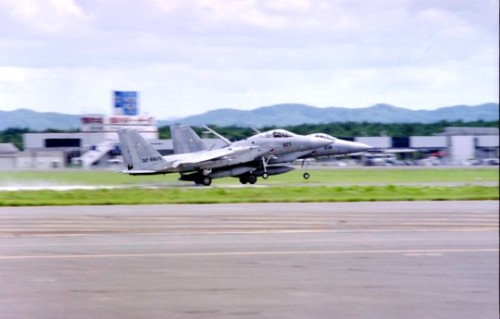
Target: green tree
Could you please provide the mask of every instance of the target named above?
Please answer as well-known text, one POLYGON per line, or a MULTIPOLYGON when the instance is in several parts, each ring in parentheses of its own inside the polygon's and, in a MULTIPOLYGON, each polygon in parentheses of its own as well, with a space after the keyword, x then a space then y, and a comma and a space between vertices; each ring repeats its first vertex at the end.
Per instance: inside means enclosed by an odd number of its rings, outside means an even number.
POLYGON ((27 128, 9 128, 3 131, 0 131, 0 143, 12 143, 18 148, 21 150, 23 149, 23 134, 28 133, 31 131, 27 128))

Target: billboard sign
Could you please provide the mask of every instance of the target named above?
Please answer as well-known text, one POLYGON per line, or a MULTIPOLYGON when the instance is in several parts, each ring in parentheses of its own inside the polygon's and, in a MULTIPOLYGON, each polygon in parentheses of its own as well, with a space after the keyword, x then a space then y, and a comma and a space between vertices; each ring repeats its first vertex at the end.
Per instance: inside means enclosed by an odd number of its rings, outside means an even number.
POLYGON ((122 115, 133 116, 138 114, 138 93, 134 91, 114 91, 114 100, 113 115, 122 115))

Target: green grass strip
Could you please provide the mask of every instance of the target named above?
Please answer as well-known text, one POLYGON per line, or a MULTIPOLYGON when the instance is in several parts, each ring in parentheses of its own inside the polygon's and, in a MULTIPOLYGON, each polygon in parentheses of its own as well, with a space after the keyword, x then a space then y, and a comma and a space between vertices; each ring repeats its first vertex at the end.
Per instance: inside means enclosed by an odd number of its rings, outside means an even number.
POLYGON ((266 187, 220 188, 216 187, 182 188, 169 188, 147 189, 141 188, 53 191, 48 190, 28 191, 0 192, 0 206, 33 206, 74 205, 124 205, 147 204, 196 204, 229 203, 290 202, 345 202, 368 201, 411 201, 434 200, 499 200, 499 187, 473 186, 443 187, 433 186, 426 186, 420 187, 387 185, 385 186, 324 186, 312 187, 308 186, 294 187, 266 187))
MULTIPOLYGON (((499 167, 475 167, 453 168, 444 167, 428 168, 421 167, 405 168, 380 168, 342 168, 320 169, 310 169, 311 178, 307 181, 302 178, 304 170, 299 168, 288 173, 271 177, 267 180, 259 179, 257 184, 270 185, 301 183, 315 184, 326 183, 342 186, 346 184, 381 183, 391 184, 402 183, 431 183, 438 182, 442 183, 463 182, 499 182, 499 167)), ((53 170, 51 171, 0 171, 0 186, 6 186, 14 184, 37 185, 127 185, 154 184, 168 184, 177 183, 192 185, 188 182, 178 182, 179 174, 156 175, 150 176, 129 176, 118 172, 98 170, 53 170)), ((213 184, 240 184, 237 178, 213 179, 213 184)))

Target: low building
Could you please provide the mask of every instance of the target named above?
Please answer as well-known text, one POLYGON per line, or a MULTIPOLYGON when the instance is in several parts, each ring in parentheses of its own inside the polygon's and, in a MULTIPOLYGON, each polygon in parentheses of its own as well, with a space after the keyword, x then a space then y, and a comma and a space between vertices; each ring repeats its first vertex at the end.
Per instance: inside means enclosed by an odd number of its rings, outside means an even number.
POLYGON ((499 128, 477 127, 447 127, 443 133, 437 134, 441 137, 446 137, 447 139, 448 155, 451 162, 457 164, 478 161, 483 161, 488 158, 499 158, 499 128))
POLYGON ((117 132, 119 128, 128 128, 137 130, 145 138, 149 140, 158 140, 158 131, 155 118, 148 116, 136 116, 114 115, 110 116, 100 115, 86 115, 81 117, 81 127, 79 132, 69 133, 30 133, 24 134, 23 139, 25 151, 36 152, 43 150, 57 151, 62 152, 63 160, 61 164, 65 166, 77 163, 84 167, 106 165, 108 160, 120 154, 117 132))
POLYGON ((10 143, 0 144, 0 168, 3 170, 26 169, 50 169, 59 168, 64 166, 64 152, 44 149, 25 151, 21 151, 14 145, 10 143))
POLYGON ((33 169, 56 169, 61 168, 65 166, 65 154, 63 151, 43 150, 38 150, 36 151, 24 151, 19 153, 17 157, 16 169, 26 170, 33 169))
POLYGON ((454 127, 449 127, 442 133, 432 136, 386 137, 388 136, 372 137, 358 137, 354 140, 371 145, 378 150, 395 154, 398 160, 409 161, 414 160, 429 159, 429 163, 451 164, 458 165, 473 163, 494 163, 496 162, 488 159, 498 159, 499 155, 499 132, 498 128, 454 127))
POLYGON ((14 144, 10 143, 0 143, 0 168, 5 169, 3 170, 8 170, 16 168, 17 162, 17 157, 20 152, 20 151, 14 144))
MULTIPOLYGON (((109 118, 96 116, 84 116, 82 120, 82 128, 80 132, 70 133, 28 133, 24 135, 25 151, 2 156, 3 167, 36 168, 48 168, 72 165, 76 163, 84 167, 105 166, 111 163, 120 163, 115 158, 121 154, 116 129, 126 127, 137 129, 163 155, 173 154, 172 140, 158 140, 158 131, 155 120, 151 118, 138 119, 113 116, 109 118), (11 157, 20 157, 16 161, 11 157)), ((394 154, 390 160, 390 164, 415 164, 416 161, 425 160, 433 165, 440 164, 453 164, 457 165, 469 163, 473 160, 480 162, 488 162, 487 159, 494 159, 499 157, 499 140, 498 129, 484 128, 447 128, 441 135, 428 136, 391 137, 387 136, 371 137, 357 137, 349 139, 371 145, 379 151, 394 154)), ((221 139, 203 139, 208 148, 212 149, 219 148, 225 145, 221 139)))

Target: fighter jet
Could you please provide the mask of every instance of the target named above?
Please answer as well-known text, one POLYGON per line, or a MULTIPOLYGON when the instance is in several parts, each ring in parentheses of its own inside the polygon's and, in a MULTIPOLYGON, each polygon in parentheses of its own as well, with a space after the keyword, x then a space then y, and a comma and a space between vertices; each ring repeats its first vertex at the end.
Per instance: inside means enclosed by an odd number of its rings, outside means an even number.
MULTIPOLYGON (((294 169, 291 165, 283 164, 291 161, 285 160, 275 160, 282 158, 288 158, 286 154, 297 153, 304 154, 331 143, 332 142, 319 137, 298 135, 282 129, 277 129, 259 133, 241 141, 231 142, 207 126, 203 126, 209 131, 223 140, 227 144, 226 147, 250 147, 259 146, 270 150, 269 154, 251 162, 244 163, 235 167, 230 171, 225 169, 217 170, 209 175, 218 177, 227 176, 238 177, 242 184, 248 183, 253 184, 257 181, 257 177, 261 177, 265 179, 272 175, 285 173, 294 169)), ((202 146, 198 140, 199 138, 193 130, 187 126, 180 126, 171 129, 175 152, 194 151, 199 151, 202 146), (176 145, 183 145, 184 149, 176 148, 176 145)), ((187 179, 191 177, 185 175, 180 178, 187 179)), ((298 155, 294 155, 294 160, 296 159, 298 155)))
POLYGON ((240 146, 234 146, 212 150, 201 150, 193 152, 163 156, 140 135, 137 131, 130 129, 119 129, 118 133, 122 151, 122 155, 126 168, 121 172, 132 175, 146 175, 176 173, 180 173, 182 178, 183 174, 191 173, 192 179, 196 184, 210 185, 212 180, 216 175, 217 170, 225 170, 244 173, 246 171, 241 168, 243 164, 252 162, 272 153, 271 147, 258 145, 240 146))

